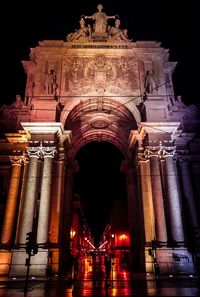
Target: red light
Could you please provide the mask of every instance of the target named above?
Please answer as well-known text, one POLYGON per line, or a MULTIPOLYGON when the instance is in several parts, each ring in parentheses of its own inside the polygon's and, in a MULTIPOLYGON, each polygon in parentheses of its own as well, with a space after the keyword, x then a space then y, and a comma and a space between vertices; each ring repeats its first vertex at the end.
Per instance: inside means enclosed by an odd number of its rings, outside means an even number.
POLYGON ((119 236, 120 241, 121 240, 123 240, 127 239, 127 235, 123 234, 119 236))

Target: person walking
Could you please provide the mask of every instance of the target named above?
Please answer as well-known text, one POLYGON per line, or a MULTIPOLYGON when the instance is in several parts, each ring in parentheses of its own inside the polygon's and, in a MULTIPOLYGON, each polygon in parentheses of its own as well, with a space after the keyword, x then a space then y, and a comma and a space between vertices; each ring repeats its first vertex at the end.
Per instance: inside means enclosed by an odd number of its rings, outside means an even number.
POLYGON ((111 260, 109 256, 107 254, 104 258, 104 263, 106 276, 105 285, 107 288, 109 285, 108 280, 110 275, 111 267, 111 260))

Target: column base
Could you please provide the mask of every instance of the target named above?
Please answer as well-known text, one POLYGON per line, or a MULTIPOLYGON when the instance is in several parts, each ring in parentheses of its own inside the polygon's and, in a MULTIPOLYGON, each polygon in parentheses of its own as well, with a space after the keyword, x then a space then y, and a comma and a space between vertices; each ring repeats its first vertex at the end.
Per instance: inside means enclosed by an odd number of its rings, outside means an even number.
POLYGON ((58 274, 59 272, 59 261, 60 253, 59 248, 51 248, 49 253, 50 253, 49 265, 50 267, 50 272, 54 274, 58 274))
POLYGON ((153 262, 153 258, 149 253, 149 251, 152 249, 149 247, 145 247, 145 267, 146 273, 153 273, 154 271, 153 262))
MULTIPOLYGON (((46 276, 46 271, 48 263, 48 253, 49 255, 48 249, 38 249, 38 253, 34 256, 31 257, 30 276, 46 276)), ((27 266, 25 266, 26 258, 28 258, 28 256, 25 251, 24 249, 15 249, 17 250, 12 250, 12 257, 10 271, 9 275, 12 276, 26 276, 27 268, 27 266)))
POLYGON ((162 248, 156 248, 155 252, 156 262, 159 266, 159 273, 162 274, 189 274, 193 274, 195 273, 195 269, 193 260, 192 255, 188 252, 187 248, 182 247, 170 248, 164 247, 160 247, 162 248))
POLYGON ((11 252, 7 250, 1 250, 0 253, 0 275, 5 275, 9 274, 11 259, 11 252))

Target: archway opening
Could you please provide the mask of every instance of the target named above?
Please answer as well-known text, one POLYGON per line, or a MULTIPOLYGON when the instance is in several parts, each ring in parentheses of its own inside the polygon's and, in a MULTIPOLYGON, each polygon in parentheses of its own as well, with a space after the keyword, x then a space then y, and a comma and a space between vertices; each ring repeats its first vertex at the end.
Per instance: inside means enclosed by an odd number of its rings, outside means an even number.
MULTIPOLYGON (((111 224, 111 220, 116 220, 115 216, 117 216, 116 208, 116 204, 121 204, 125 210, 127 207, 127 198, 125 176, 120 170, 121 164, 124 158, 120 150, 114 145, 108 142, 101 141, 103 142, 90 142, 83 146, 78 152, 75 157, 79 164, 79 172, 74 177, 74 193, 79 194, 85 218, 88 224, 94 239, 95 246, 98 246, 99 242, 107 224, 111 224)), ((124 214, 121 213, 121 220, 123 225, 127 223, 128 213, 124 214)))

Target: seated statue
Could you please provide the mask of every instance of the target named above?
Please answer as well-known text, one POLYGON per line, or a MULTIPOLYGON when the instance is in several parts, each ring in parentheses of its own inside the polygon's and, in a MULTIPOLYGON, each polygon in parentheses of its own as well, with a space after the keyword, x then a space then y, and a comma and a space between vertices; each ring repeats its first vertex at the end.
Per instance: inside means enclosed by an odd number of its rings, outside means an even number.
POLYGON ((193 104, 191 105, 185 106, 183 119, 192 119, 190 120, 196 119, 200 119, 200 113, 197 106, 193 104))
POLYGON ((125 42, 132 41, 128 39, 127 33, 127 29, 125 29, 121 30, 120 27, 121 22, 120 19, 117 18, 115 21, 115 26, 110 28, 109 29, 109 33, 112 38, 112 39, 116 40, 120 40, 127 41, 125 42))
POLYGON ((23 101, 22 100, 21 96, 20 95, 16 95, 16 100, 10 105, 5 107, 8 108, 16 109, 20 109, 24 107, 25 107, 25 105, 23 101))
POLYGON ((67 35, 67 41, 71 41, 83 39, 84 40, 86 39, 87 41, 87 36, 90 35, 90 27, 86 27, 85 25, 85 21, 84 16, 81 16, 81 18, 79 22, 80 24, 80 29, 73 33, 71 33, 67 35))

